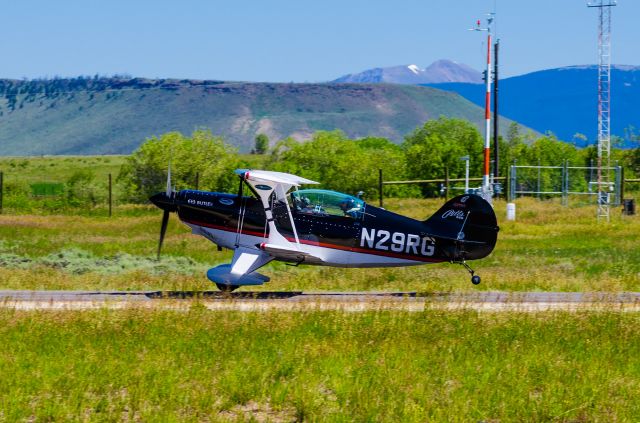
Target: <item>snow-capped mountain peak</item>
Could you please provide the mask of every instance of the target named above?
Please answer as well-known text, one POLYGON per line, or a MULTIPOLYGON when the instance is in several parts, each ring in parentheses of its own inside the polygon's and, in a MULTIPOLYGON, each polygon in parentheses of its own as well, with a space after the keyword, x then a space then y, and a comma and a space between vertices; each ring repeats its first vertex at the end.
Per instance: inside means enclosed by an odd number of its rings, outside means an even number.
POLYGON ((417 75, 419 75, 422 71, 417 65, 413 64, 407 66, 408 69, 417 75))
POLYGON ((482 73, 464 64, 455 62, 450 60, 442 59, 434 62, 426 68, 422 69, 418 66, 414 64, 370 69, 359 73, 346 75, 337 79, 332 82, 383 83, 414 84, 440 83, 447 82, 459 82, 482 83, 482 73))

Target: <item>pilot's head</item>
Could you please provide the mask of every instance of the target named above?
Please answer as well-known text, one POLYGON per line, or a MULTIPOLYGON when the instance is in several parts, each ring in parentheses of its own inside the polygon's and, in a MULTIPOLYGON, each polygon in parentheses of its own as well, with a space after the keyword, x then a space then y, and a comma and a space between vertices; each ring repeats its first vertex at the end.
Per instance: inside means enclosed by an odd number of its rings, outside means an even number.
POLYGON ((353 208, 354 208, 355 204, 354 200, 349 198, 346 198, 342 200, 339 205, 342 210, 345 211, 349 210, 353 208))

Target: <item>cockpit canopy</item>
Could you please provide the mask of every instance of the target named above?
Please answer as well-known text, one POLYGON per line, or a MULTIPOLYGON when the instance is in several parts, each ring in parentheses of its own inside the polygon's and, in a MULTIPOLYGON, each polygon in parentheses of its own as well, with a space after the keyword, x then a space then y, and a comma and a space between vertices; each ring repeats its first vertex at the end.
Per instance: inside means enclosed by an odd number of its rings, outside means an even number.
POLYGON ((364 201, 356 197, 334 191, 318 189, 307 189, 292 192, 291 197, 294 212, 318 216, 336 216, 356 218, 361 218, 364 212, 365 205, 364 201))

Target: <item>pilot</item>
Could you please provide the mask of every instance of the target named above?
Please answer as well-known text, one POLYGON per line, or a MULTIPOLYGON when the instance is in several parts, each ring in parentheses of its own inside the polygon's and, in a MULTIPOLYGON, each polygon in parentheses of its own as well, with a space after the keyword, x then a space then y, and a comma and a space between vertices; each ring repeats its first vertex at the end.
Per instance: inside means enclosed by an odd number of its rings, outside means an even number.
POLYGON ((360 210, 360 208, 352 198, 346 198, 341 201, 339 205, 341 210, 344 212, 345 216, 356 218, 358 213, 360 210))
POLYGON ((301 200, 302 207, 301 208, 301 213, 308 214, 314 214, 314 206, 312 205, 310 200, 306 197, 302 197, 301 200))

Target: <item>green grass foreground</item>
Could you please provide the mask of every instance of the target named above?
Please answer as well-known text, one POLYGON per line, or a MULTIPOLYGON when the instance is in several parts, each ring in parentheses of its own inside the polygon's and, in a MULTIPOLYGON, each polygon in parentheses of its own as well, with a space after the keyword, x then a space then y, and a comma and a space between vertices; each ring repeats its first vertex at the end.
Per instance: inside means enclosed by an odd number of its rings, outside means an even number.
POLYGON ((427 311, 423 313, 383 312, 350 313, 332 312, 279 313, 210 312, 196 306, 189 312, 154 311, 137 309, 76 312, 25 312, 6 310, 0 311, 0 421, 217 421, 262 418, 280 421, 640 421, 640 341, 640 315, 633 313, 546 313, 536 314, 427 311))
MULTIPOLYGON (((611 223, 597 222, 595 206, 565 207, 556 202, 523 198, 517 200, 517 222, 505 222, 505 202, 497 201, 494 207, 501 227, 496 248, 489 257, 471 263, 483 280, 478 287, 471 285, 468 273, 460 266, 446 263, 405 268, 370 269, 345 269, 309 266, 293 267, 274 261, 260 270, 273 279, 257 290, 417 291, 421 292, 489 290, 516 291, 640 291, 640 215, 622 217, 617 209, 612 209, 611 223)), ((137 290, 215 290, 204 274, 208 268, 231 261, 231 251, 217 252, 214 245, 202 237, 191 235, 188 227, 172 215, 160 263, 155 260, 161 217, 161 212, 150 206, 119 206, 113 217, 56 215, 0 215, 0 289, 137 290)), ((391 199, 384 204, 391 210, 420 219, 428 217, 442 205, 443 200, 391 199)))

